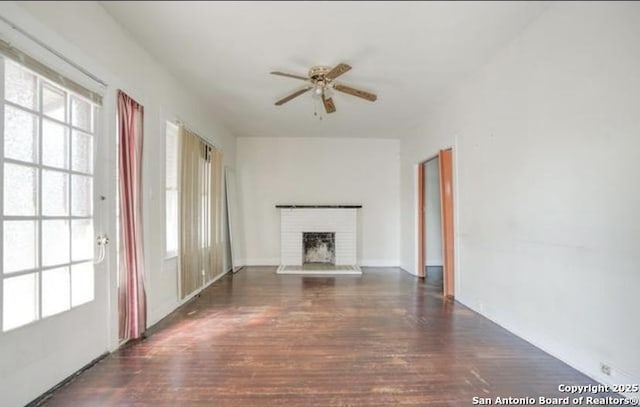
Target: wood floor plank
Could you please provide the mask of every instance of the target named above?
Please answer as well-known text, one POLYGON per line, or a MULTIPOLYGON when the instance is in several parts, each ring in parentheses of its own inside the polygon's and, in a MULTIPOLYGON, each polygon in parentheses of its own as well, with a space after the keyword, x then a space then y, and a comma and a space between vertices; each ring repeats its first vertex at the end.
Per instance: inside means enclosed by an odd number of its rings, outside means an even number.
POLYGON ((234 275, 227 275, 151 329, 147 339, 124 347, 101 361, 44 401, 47 406, 439 406, 471 406, 473 397, 559 397, 558 384, 590 384, 592 380, 456 302, 441 297, 440 279, 427 276, 426 282, 419 280, 398 269, 364 269, 363 276, 313 277, 275 274, 275 268, 249 267, 234 275))

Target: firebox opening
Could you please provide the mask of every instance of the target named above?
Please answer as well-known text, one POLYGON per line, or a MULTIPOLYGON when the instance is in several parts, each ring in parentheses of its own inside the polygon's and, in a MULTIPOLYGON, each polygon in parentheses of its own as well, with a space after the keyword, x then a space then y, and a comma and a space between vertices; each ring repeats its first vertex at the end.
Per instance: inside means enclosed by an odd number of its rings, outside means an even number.
POLYGON ((303 263, 305 264, 314 263, 335 264, 335 232, 303 232, 303 263))

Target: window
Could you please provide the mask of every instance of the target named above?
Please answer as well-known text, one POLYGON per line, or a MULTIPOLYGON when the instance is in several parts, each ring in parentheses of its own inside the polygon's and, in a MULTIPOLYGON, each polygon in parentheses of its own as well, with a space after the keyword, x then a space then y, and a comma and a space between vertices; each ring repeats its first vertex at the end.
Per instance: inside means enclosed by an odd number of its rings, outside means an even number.
POLYGON ((178 126, 173 123, 168 121, 166 125, 165 160, 165 213, 166 219, 165 232, 166 238, 165 243, 166 257, 168 258, 177 256, 178 246, 178 138, 179 130, 178 126))
POLYGON ((0 281, 2 298, 2 330, 7 331, 94 300, 93 234, 93 150, 96 107, 84 98, 47 80, 16 63, 0 57, 0 94, 3 105, 0 111, 0 123, 3 127, 0 151, 3 193, 1 216, 2 270, 0 281))

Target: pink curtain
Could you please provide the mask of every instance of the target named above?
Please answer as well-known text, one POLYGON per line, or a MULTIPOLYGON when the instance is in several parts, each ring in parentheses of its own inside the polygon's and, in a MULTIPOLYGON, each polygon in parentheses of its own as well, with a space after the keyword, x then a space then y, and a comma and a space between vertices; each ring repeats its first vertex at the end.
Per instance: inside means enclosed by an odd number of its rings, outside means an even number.
POLYGON ((120 229, 119 282, 118 290, 119 310, 119 337, 123 340, 134 339, 142 336, 146 328, 146 297, 144 283, 143 243, 142 230, 141 171, 143 140, 143 107, 123 92, 118 90, 119 169, 120 229))

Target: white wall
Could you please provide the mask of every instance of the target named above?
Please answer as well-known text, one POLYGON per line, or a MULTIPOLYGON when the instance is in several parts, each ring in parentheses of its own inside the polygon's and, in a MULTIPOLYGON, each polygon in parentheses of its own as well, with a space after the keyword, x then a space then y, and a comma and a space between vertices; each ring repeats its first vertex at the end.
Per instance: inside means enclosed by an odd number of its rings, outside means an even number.
POLYGON ((442 236, 440 191, 439 168, 439 158, 434 158, 425 163, 424 191, 425 195, 424 199, 425 205, 425 240, 424 242, 426 254, 426 266, 443 266, 442 251, 442 236))
POLYGON ((338 204, 347 203, 364 205, 359 214, 359 258, 362 265, 379 266, 397 266, 399 262, 399 187, 397 181, 399 177, 399 141, 386 139, 326 138, 257 138, 238 138, 236 163, 244 214, 246 264, 277 265, 280 260, 280 216, 275 204, 338 204))
POLYGON ((587 2, 555 3, 482 69, 449 94, 438 110, 426 117, 422 126, 402 142, 402 261, 405 269, 415 273, 415 171, 417 163, 447 146, 454 146, 456 220, 456 297, 460 301, 600 381, 613 383, 640 382, 640 326, 637 322, 640 305, 640 211, 640 45, 640 3, 587 2), (600 361, 612 365, 612 377, 600 374, 600 361))
MULTIPOLYGON (((114 144, 115 140, 115 93, 120 88, 143 104, 145 109, 144 176, 143 206, 149 325, 156 322, 178 305, 175 262, 164 264, 164 214, 163 210, 164 166, 164 121, 180 117, 192 128, 222 148, 226 165, 233 165, 235 158, 235 140, 216 120, 215 113, 209 110, 139 46, 129 36, 97 2, 1 2, 0 9, 1 14, 107 82, 105 105, 102 111, 102 137, 106 138, 100 153, 107 155, 110 167, 98 169, 97 193, 107 197, 104 207, 96 214, 108 222, 103 229, 115 240, 115 180, 114 144)), ((115 251, 112 244, 108 259, 108 269, 96 273, 96 299, 92 303, 42 321, 0 335, 0 405, 24 405, 93 359, 117 344, 115 285, 115 251)), ((80 74, 3 25, 0 30, 2 38, 11 38, 14 45, 30 50, 46 63, 91 86, 96 87, 80 74)))

